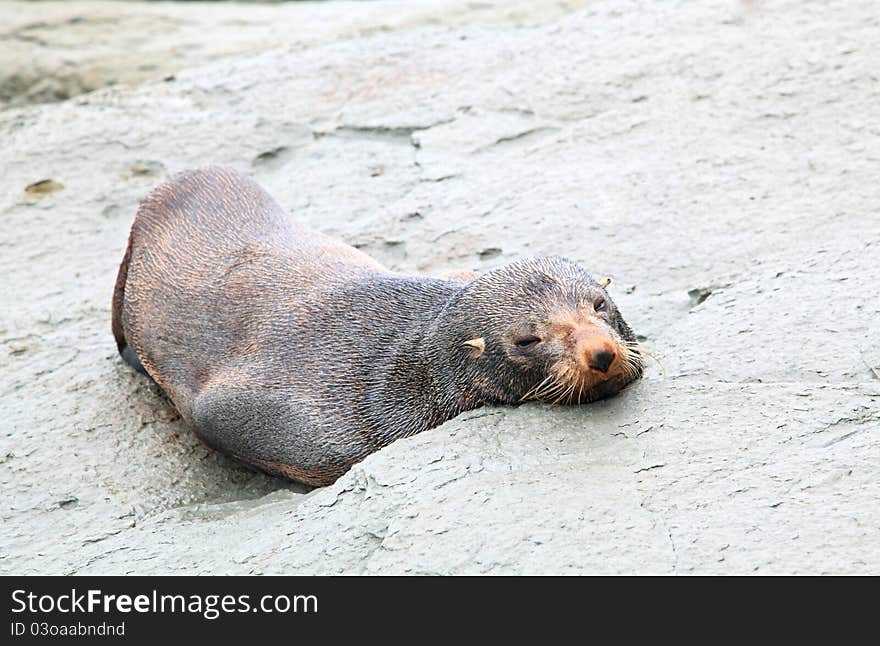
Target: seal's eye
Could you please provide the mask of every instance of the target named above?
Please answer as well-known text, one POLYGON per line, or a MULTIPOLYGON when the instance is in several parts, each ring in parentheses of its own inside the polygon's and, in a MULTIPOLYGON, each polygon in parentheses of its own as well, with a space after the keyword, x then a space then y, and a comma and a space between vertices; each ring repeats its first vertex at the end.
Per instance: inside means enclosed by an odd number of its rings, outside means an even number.
POLYGON ((607 301, 604 297, 600 297, 594 302, 594 307, 595 311, 600 312, 607 310, 607 301))
POLYGON ((540 343, 541 339, 537 337, 533 336, 526 336, 515 340, 515 344, 518 348, 523 349, 527 349, 531 348, 540 343))

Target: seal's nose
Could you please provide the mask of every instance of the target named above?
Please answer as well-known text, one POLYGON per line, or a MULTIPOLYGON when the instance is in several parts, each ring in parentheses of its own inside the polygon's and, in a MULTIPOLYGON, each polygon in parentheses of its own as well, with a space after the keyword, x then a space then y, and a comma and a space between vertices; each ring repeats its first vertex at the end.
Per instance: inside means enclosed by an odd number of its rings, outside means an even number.
POLYGON ((606 373, 611 365, 615 358, 615 352, 602 348, 592 354, 589 360, 589 367, 602 373, 606 373))

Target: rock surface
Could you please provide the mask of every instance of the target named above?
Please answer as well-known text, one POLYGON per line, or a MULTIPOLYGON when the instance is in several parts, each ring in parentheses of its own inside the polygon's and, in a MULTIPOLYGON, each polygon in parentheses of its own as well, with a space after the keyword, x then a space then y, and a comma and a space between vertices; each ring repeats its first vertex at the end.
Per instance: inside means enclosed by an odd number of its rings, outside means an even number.
POLYGON ((584 5, 589 0, 515 0, 483 2, 468 0, 422 0, 418 2, 366 1, 300 2, 272 5, 257 3, 244 5, 234 2, 126 2, 102 0, 53 0, 39 1, 5 0, 0 6, 0 109, 10 106, 58 101, 110 85, 129 84, 166 77, 186 67, 234 55, 254 53, 281 46, 294 50, 342 38, 430 24, 452 29, 463 24, 535 24, 584 5))
POLYGON ((874 2, 637 2, 609 0, 528 24, 399 25, 211 63, 136 88, 108 88, 57 104, 10 109, 1 113, 0 300, 0 573, 880 573, 880 133, 876 46, 880 24, 874 2), (137 202, 153 185, 178 170, 211 162, 233 165, 261 181, 295 217, 356 245, 395 269, 420 273, 489 268, 527 254, 563 254, 615 279, 612 295, 663 366, 615 399, 580 408, 479 409, 373 455, 332 486, 312 492, 247 470, 202 447, 151 387, 118 360, 109 330, 110 293, 137 202))

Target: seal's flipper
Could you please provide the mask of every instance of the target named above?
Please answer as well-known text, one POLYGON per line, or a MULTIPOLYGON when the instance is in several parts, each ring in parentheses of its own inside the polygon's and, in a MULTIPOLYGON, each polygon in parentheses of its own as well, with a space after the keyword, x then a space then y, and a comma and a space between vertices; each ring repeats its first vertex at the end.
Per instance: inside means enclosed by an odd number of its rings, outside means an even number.
POLYGON ((124 257, 121 263, 115 284, 112 305, 112 330, 117 346, 118 351, 123 359, 127 363, 137 371, 145 375, 150 376, 134 352, 129 346, 124 334, 122 321, 124 302, 124 294, 131 254, 131 237, 130 235, 124 257))
POLYGON ((149 374, 133 351, 126 343, 121 350, 120 353, 124 361, 132 367, 138 372, 148 376, 149 374))
POLYGON ((289 393, 250 389, 242 385, 218 385, 205 386, 194 400, 192 410, 192 424, 197 436, 205 444, 251 466, 273 475, 280 475, 314 486, 322 486, 332 483, 350 467, 350 460, 338 453, 338 447, 320 423, 320 418, 309 414, 308 406, 291 398, 289 393))

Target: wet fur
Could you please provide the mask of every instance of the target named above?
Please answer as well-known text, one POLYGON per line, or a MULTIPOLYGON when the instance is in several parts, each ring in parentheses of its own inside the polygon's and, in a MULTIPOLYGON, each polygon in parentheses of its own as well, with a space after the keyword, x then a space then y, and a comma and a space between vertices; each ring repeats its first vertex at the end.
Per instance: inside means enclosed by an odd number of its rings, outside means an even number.
MULTIPOLYGON (((501 350, 510 321, 525 311, 541 310, 535 303, 577 302, 583 295, 577 285, 601 289, 581 267, 558 257, 523 260, 467 282, 392 274, 357 250, 291 221, 270 196, 252 181, 229 169, 210 167, 180 174, 145 197, 136 217, 114 291, 112 328, 121 356, 156 381, 204 443, 262 469, 316 486, 331 483, 355 463, 392 441, 432 428, 465 411, 486 404, 516 404, 546 376, 551 365, 523 362, 501 350), (463 341, 480 335, 486 339, 486 351, 476 358, 463 341)), ((616 309, 611 324, 623 341, 636 341, 616 309)))

